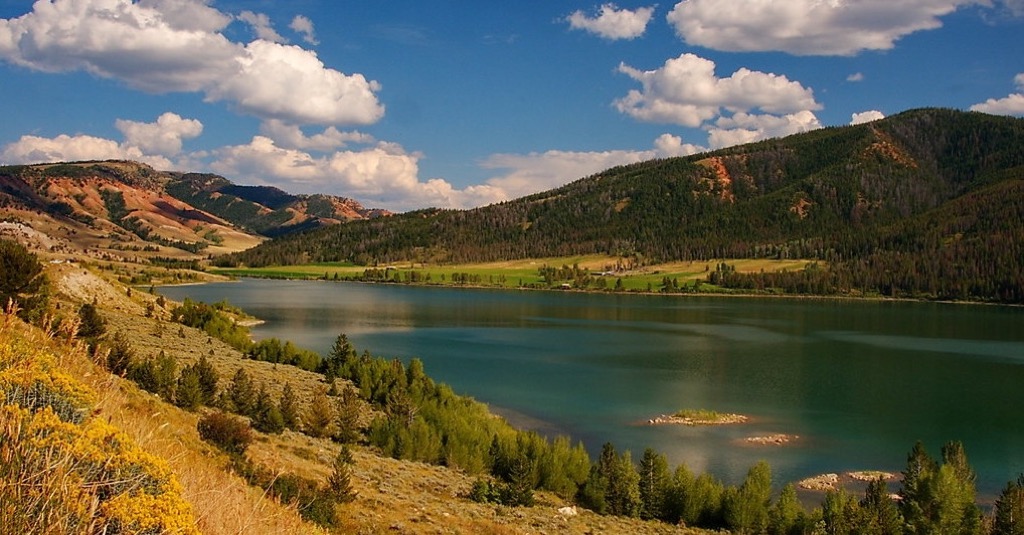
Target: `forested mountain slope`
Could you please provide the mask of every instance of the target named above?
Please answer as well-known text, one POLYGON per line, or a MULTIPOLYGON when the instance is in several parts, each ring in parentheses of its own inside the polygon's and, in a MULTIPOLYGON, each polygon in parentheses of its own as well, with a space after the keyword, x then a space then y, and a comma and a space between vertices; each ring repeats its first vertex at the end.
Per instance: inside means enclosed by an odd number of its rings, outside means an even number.
POLYGON ((547 192, 469 211, 427 210, 293 235, 222 259, 222 263, 242 263, 253 266, 318 261, 351 261, 368 264, 415 260, 439 263, 514 259, 598 253, 635 257, 647 262, 677 260, 771 256, 816 258, 827 262, 831 269, 818 275, 821 292, 848 291, 879 292, 884 294, 1021 301, 1021 231, 1024 226, 1024 120, 942 109, 920 109, 861 125, 831 128, 683 158, 657 160, 611 169, 547 192))

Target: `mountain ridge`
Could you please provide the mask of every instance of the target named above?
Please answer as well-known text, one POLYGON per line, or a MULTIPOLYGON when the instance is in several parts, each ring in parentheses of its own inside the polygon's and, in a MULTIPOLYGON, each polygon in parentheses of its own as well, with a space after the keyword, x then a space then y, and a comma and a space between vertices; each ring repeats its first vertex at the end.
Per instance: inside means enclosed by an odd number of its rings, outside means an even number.
POLYGON ((199 253, 220 254, 249 248, 271 236, 366 218, 391 215, 387 210, 367 209, 352 199, 327 195, 292 195, 268 186, 239 186, 216 174, 160 172, 143 163, 118 160, 105 160, 0 167, 0 204, 7 219, 35 226, 54 237, 64 239, 66 249, 99 250, 104 257, 129 259, 120 252, 131 251, 133 259, 158 257, 197 258, 199 253))

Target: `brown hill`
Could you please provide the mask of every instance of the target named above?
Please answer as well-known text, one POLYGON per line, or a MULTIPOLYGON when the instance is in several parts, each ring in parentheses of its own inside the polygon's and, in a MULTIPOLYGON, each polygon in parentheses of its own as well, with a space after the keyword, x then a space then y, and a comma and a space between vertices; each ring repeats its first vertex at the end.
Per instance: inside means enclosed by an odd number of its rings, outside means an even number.
POLYGON ((239 186, 218 175, 187 174, 159 172, 144 164, 125 161, 94 161, 0 167, 0 216, 5 222, 0 232, 31 242, 38 248, 68 257, 83 256, 113 261, 192 261, 215 255, 248 249, 273 236, 293 231, 391 214, 387 211, 364 208, 355 200, 325 195, 293 196, 275 188, 239 186))

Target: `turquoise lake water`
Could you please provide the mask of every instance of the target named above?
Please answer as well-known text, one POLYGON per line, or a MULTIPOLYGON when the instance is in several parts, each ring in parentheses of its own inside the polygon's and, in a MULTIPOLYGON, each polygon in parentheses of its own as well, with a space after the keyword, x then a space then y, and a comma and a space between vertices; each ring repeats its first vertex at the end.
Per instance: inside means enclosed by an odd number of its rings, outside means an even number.
POLYGON ((159 292, 177 301, 187 297, 212 303, 224 299, 267 322, 253 329, 255 338, 279 337, 326 354, 338 333, 346 333, 359 351, 368 350, 375 356, 422 359, 428 375, 488 404, 517 425, 550 434, 568 434, 596 453, 606 441, 633 452, 635 461, 648 445, 666 454, 673 466, 683 461, 694 471, 708 471, 729 483, 739 482, 750 466, 762 458, 771 464, 776 482, 791 481, 822 473, 874 469, 899 472, 914 441, 921 440, 935 457, 946 440, 961 440, 977 473, 981 499, 989 499, 1024 470, 1024 308, 899 302, 594 294, 566 292, 502 291, 303 281, 244 280, 239 282, 160 288, 159 292), (683 408, 699 408, 750 415, 750 424, 707 427, 647 426, 643 420, 683 408), (742 439, 777 432, 800 437, 786 446, 753 446, 742 439))

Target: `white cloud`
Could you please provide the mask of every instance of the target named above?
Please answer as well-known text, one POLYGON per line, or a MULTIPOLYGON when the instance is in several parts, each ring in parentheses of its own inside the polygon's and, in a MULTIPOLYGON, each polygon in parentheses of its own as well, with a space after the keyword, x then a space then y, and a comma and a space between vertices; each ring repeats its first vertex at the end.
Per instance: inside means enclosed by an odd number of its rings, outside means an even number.
POLYGON ((676 4, 667 17, 679 36, 689 44, 725 51, 781 51, 799 55, 853 55, 864 50, 889 50, 902 37, 918 31, 935 29, 942 26, 941 18, 962 7, 974 4, 989 5, 983 0, 911 0, 895 2, 891 0, 685 0, 676 4))
POLYGON ((484 169, 507 170, 505 174, 487 180, 485 184, 500 189, 506 200, 559 187, 577 179, 602 171, 611 167, 644 161, 655 157, 654 151, 632 151, 618 150, 598 152, 581 152, 551 150, 541 153, 517 154, 494 154, 485 159, 481 164, 484 169))
POLYGON ((296 15, 290 23, 289 28, 300 34, 305 42, 312 45, 316 45, 320 43, 316 38, 313 22, 308 18, 302 15, 296 15))
POLYGON ((238 15, 238 19, 250 25, 252 28, 257 38, 278 43, 287 43, 286 39, 273 29, 269 16, 265 14, 245 10, 238 15))
POLYGON ((173 165, 168 159, 158 155, 145 155, 139 148, 107 139, 84 135, 71 136, 62 134, 52 138, 47 138, 27 135, 23 136, 17 141, 6 145, 0 153, 0 162, 7 164, 29 164, 68 161, 119 159, 139 161, 149 164, 158 169, 172 169, 173 165))
POLYGON ((991 98, 982 103, 976 104, 970 107, 970 110, 997 115, 1021 116, 1024 117, 1024 73, 1020 73, 1015 76, 1014 81, 1018 91, 1000 99, 991 98))
POLYGON ((285 123, 279 120, 272 119, 261 123, 261 133, 273 140, 280 147, 324 152, 344 147, 350 143, 369 144, 375 141, 374 136, 356 131, 350 132, 342 132, 333 127, 326 128, 323 132, 307 136, 297 125, 285 123))
POLYGON ((864 80, 864 76, 862 72, 857 72, 847 76, 846 81, 851 82, 860 82, 864 80))
POLYGON ((240 183, 256 183, 273 185, 293 193, 326 193, 356 198, 364 203, 399 211, 435 206, 461 208, 491 202, 490 188, 478 186, 458 190, 445 180, 437 178, 422 181, 418 178, 420 153, 408 153, 397 144, 382 142, 373 147, 358 151, 338 151, 318 157, 300 150, 281 147, 268 137, 255 135, 249 144, 223 147, 214 151, 211 169, 240 183))
POLYGON ((359 74, 348 75, 325 66, 313 51, 258 39, 246 45, 230 41, 220 32, 231 18, 208 6, 204 0, 151 0, 133 3, 129 0, 54 0, 35 4, 32 12, 17 18, 0 20, 0 59, 27 68, 51 73, 85 71, 99 77, 119 80, 134 88, 154 93, 175 92, 203 92, 207 101, 227 101, 237 109, 264 119, 275 118, 301 124, 371 124, 383 117, 384 109, 375 95, 381 86, 359 74))
POLYGON ((886 116, 882 112, 875 110, 866 111, 852 114, 850 125, 856 125, 882 119, 886 116))
POLYGON ((668 60, 659 70, 642 71, 621 63, 618 70, 642 84, 642 90, 632 90, 624 97, 613 102, 618 110, 642 121, 673 123, 690 127, 696 127, 720 114, 723 108, 736 111, 745 111, 757 108, 769 113, 791 113, 802 110, 816 110, 822 107, 814 100, 813 91, 784 76, 741 68, 727 78, 718 78, 715 74, 715 62, 689 53, 668 60))
POLYGON ((184 119, 178 115, 167 111, 159 117, 155 123, 148 123, 119 119, 115 120, 115 126, 124 136, 126 145, 137 147, 143 152, 168 156, 174 156, 181 152, 183 139, 195 138, 202 133, 203 126, 200 121, 193 119, 184 119))
POLYGON ((655 140, 654 144, 656 151, 658 157, 668 157, 685 156, 707 151, 707 148, 692 144, 684 143, 681 137, 665 133, 660 136, 655 140))
POLYGON ((265 118, 274 118, 304 124, 371 124, 383 117, 384 107, 378 101, 374 92, 380 89, 379 84, 365 79, 361 74, 347 75, 325 67, 313 52, 297 47, 257 40, 250 43, 245 47, 246 54, 237 59, 234 75, 223 77, 206 92, 208 100, 228 100, 241 110, 265 118))
POLYGON ((770 138, 776 138, 809 131, 821 128, 821 123, 811 111, 803 110, 795 113, 779 116, 764 114, 751 114, 743 112, 738 112, 729 117, 721 117, 715 122, 714 126, 708 127, 709 135, 709 143, 712 148, 720 148, 743 144, 770 138))
POLYGON ((609 40, 626 39, 634 39, 643 35, 654 11, 654 7, 644 7, 634 10, 618 9, 616 5, 611 3, 605 3, 600 8, 600 13, 595 17, 591 17, 579 10, 574 12, 565 19, 570 23, 570 28, 583 30, 609 40))

